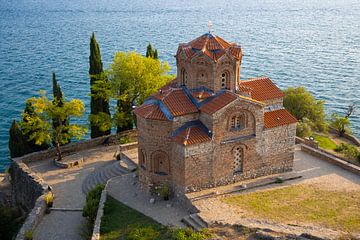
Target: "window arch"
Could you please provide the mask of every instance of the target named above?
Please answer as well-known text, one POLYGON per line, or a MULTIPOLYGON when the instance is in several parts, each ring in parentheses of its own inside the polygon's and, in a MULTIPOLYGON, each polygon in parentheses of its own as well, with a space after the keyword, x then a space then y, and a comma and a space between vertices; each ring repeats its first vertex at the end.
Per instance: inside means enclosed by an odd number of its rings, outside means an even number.
POLYGON ((230 89, 230 75, 228 71, 223 71, 225 72, 222 72, 220 79, 221 89, 230 89))
POLYGON ((233 166, 234 173, 238 173, 243 171, 243 165, 244 151, 242 147, 238 146, 236 146, 233 152, 234 156, 233 155, 234 159, 233 166))
POLYGON ((157 151, 153 153, 152 158, 152 169, 154 173, 161 175, 168 175, 170 172, 170 165, 168 157, 166 153, 161 151, 157 151))
POLYGON ((231 119, 230 117, 230 130, 240 130, 245 128, 246 124, 246 118, 244 113, 242 113, 240 114, 232 115, 231 119))
POLYGON ((181 84, 183 85, 187 85, 188 77, 188 75, 185 69, 183 68, 181 71, 181 84))
POLYGON ((145 152, 144 150, 140 150, 139 161, 139 166, 144 169, 146 169, 146 157, 145 152))

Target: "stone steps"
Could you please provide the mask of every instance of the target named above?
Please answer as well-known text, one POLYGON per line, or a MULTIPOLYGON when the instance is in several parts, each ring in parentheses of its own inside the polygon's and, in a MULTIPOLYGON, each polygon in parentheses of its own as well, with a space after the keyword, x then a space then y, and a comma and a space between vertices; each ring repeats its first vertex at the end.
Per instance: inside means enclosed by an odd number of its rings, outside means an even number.
POLYGON ((121 176, 122 175, 130 172, 129 170, 124 167, 120 165, 119 161, 115 160, 114 160, 102 167, 97 169, 92 173, 87 176, 82 185, 82 191, 85 195, 86 194, 98 184, 104 184, 110 179, 117 176, 121 176))
POLYGON ((135 171, 137 168, 137 164, 132 161, 134 160, 132 160, 125 154, 121 153, 121 156, 120 165, 126 168, 131 172, 135 171))
POLYGON ((204 228, 207 228, 208 226, 208 224, 197 214, 191 214, 189 215, 184 217, 181 221, 187 226, 197 231, 199 231, 204 228))

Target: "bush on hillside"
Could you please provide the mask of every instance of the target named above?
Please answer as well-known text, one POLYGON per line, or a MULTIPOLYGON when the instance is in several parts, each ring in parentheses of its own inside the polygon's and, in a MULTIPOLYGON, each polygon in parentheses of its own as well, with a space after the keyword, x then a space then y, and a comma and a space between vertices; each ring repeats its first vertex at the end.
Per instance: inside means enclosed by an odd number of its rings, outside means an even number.
POLYGON ((85 206, 83 208, 83 217, 86 217, 90 223, 94 223, 96 218, 98 207, 100 201, 102 190, 104 189, 104 185, 99 185, 96 185, 94 189, 93 189, 87 194, 85 206))

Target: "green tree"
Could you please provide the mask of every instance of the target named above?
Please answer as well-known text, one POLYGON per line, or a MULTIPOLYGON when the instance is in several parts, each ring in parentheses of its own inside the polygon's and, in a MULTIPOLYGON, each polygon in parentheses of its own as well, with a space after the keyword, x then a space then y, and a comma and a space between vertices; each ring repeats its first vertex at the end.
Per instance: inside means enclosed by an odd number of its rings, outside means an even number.
POLYGON ((144 57, 134 52, 125 53, 123 52, 117 52, 108 72, 109 79, 113 98, 117 99, 117 110, 114 117, 114 121, 118 127, 118 131, 124 131, 122 130, 132 129, 134 120, 132 112, 132 107, 142 104, 146 98, 155 93, 161 87, 171 80, 173 76, 169 75, 168 73, 170 69, 169 65, 165 62, 161 62, 152 58, 144 57))
POLYGON ((346 132, 351 132, 349 128, 351 124, 349 118, 345 116, 341 116, 334 112, 331 116, 330 121, 330 126, 336 129, 338 133, 338 134, 341 138, 346 132))
POLYGON ((149 43, 147 47, 146 56, 147 57, 153 58, 154 59, 158 59, 158 53, 157 49, 153 49, 151 43, 149 43))
POLYGON ((90 76, 91 98, 91 112, 89 118, 90 123, 91 127, 91 138, 94 138, 110 134, 112 127, 108 128, 110 116, 109 101, 108 94, 103 93, 104 88, 101 88, 102 85, 106 87, 108 80, 104 73, 99 44, 97 43, 94 32, 90 40, 90 55, 89 59, 90 65, 89 72, 90 76))
POLYGON ((306 118, 311 121, 313 129, 319 131, 324 131, 327 129, 327 125, 325 117, 324 101, 320 100, 316 100, 312 94, 303 87, 299 87, 295 88, 291 87, 283 91, 285 92, 284 102, 284 107, 293 115, 300 121, 306 118))
POLYGON ((68 125, 64 125, 62 122, 73 117, 81 117, 83 114, 85 109, 82 101, 78 99, 74 99, 68 102, 64 101, 62 106, 60 106, 55 98, 51 102, 46 96, 45 91, 40 91, 41 96, 37 98, 33 97, 28 100, 31 104, 34 110, 35 114, 29 114, 25 112, 23 114, 23 120, 20 124, 24 133, 29 135, 29 140, 34 140, 37 145, 54 143, 58 154, 58 160, 62 159, 61 149, 60 145, 68 143, 70 138, 75 138, 80 139, 86 132, 86 128, 80 125, 68 123, 68 125), (58 125, 55 129, 53 125, 53 119, 59 119, 58 125))

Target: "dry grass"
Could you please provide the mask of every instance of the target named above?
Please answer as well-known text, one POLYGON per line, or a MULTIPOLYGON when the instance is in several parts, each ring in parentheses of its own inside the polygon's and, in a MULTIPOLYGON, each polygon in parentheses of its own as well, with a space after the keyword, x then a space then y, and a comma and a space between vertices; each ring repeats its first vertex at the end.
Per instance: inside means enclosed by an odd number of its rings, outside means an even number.
POLYGON ((224 202, 228 204, 235 205, 247 212, 246 216, 255 218, 268 219, 285 223, 298 223, 313 224, 329 228, 355 233, 360 232, 360 191, 356 191, 346 192, 325 190, 315 186, 307 185, 303 184, 270 190, 261 191, 224 198, 224 202))

